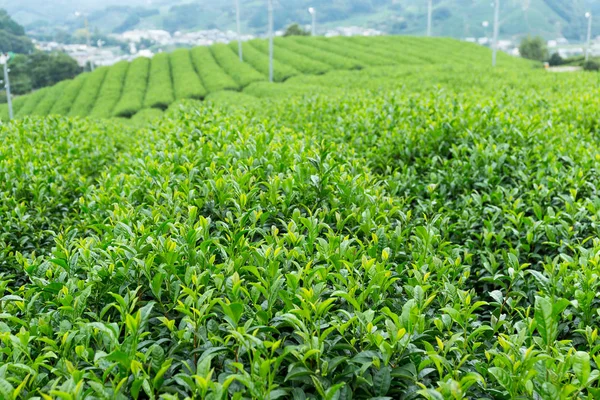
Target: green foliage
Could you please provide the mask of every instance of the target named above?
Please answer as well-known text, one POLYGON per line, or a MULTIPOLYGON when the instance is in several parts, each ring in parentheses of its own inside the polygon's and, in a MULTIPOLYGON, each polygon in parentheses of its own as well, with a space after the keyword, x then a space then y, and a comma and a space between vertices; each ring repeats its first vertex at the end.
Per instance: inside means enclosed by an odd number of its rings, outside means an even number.
POLYGON ((311 36, 310 32, 302 28, 299 24, 295 23, 290 25, 286 28, 286 29, 283 35, 284 37, 291 36, 311 36))
MULTIPOLYGON (((259 72, 246 62, 241 62, 238 57, 236 49, 235 53, 230 46, 223 44, 217 44, 210 47, 210 49, 216 61, 226 74, 232 78, 242 88, 247 86, 254 82, 265 80, 265 76, 260 74, 259 72)), ((202 66, 198 66, 197 60, 195 58, 196 67, 201 75, 202 73, 202 66)))
POLYGON ((152 122, 162 117, 164 112, 162 110, 154 108, 150 108, 148 109, 144 109, 135 114, 131 119, 131 123, 134 125, 141 126, 152 122))
POLYGON ((369 54, 368 50, 361 46, 355 45, 351 43, 338 43, 340 42, 339 38, 332 40, 320 37, 315 38, 296 38, 299 42, 309 46, 319 48, 325 51, 345 57, 355 60, 358 64, 355 66, 358 67, 392 65, 394 62, 376 55, 369 54))
POLYGON ((600 69, 600 63, 597 61, 592 60, 588 60, 583 63, 583 69, 586 71, 599 71, 600 69))
POLYGON ((180 49, 170 54, 170 63, 173 79, 174 94, 176 99, 186 99, 184 98, 200 99, 204 98, 208 94, 207 90, 203 85, 192 63, 191 52, 186 49, 180 49))
POLYGON ((43 101, 45 97, 50 89, 46 88, 47 89, 42 89, 35 92, 29 96, 25 97, 25 102, 24 104, 16 115, 17 118, 25 116, 32 114, 37 107, 41 101, 43 101))
MULTIPOLYGON (((210 47, 198 47, 191 50, 179 50, 170 55, 165 54, 159 55, 153 61, 139 59, 130 64, 122 62, 108 68, 105 77, 99 76, 81 87, 79 81, 70 88, 64 87, 60 92, 66 89, 66 98, 57 99, 58 91, 52 90, 47 98, 33 100, 18 117, 31 114, 46 115, 56 106, 63 113, 82 116, 130 118, 142 109, 155 107, 165 110, 175 99, 194 98, 200 99, 211 93, 227 90, 246 90, 257 97, 288 97, 287 88, 272 88, 257 83, 266 81, 268 74, 268 42, 263 40, 254 40, 243 45, 246 49, 246 62, 239 62, 236 45, 217 45, 210 47), (40 110, 30 108, 39 101, 40 110), (150 78, 150 64, 154 64, 150 78), (75 106, 73 102, 83 104, 75 106)), ((366 68, 367 64, 412 66, 429 64, 476 65, 488 64, 490 50, 479 46, 442 38, 391 37, 353 37, 349 38, 275 38, 275 80, 280 81, 302 76, 334 73, 334 77, 343 75, 342 70, 366 68)), ((531 68, 532 63, 500 53, 498 57, 499 66, 531 68)), ((309 93, 306 87, 295 86, 296 93, 309 93)), ((338 82, 344 87, 345 82, 338 82)))
POLYGON ((532 398, 585 399, 598 397, 600 254, 597 217, 600 212, 598 130, 600 91, 594 74, 553 75, 533 69, 491 69, 466 63, 462 65, 396 66, 296 76, 279 85, 256 82, 245 93, 223 92, 208 95, 208 102, 177 102, 166 111, 144 110, 133 117, 146 127, 59 117, 29 118, 0 127, 0 310, 0 392, 4 398, 230 398, 397 399, 532 398), (245 98, 260 90, 265 96, 245 98), (253 106, 234 106, 246 100, 253 106))
POLYGON ((112 114, 117 117, 130 117, 142 109, 147 88, 151 60, 145 57, 141 57, 134 60, 129 66, 120 99, 114 108, 112 114))
POLYGON ((0 49, 4 52, 28 53, 34 50, 33 44, 29 38, 25 36, 25 29, 12 19, 5 9, 0 9, 0 49))
MULTIPOLYGON (((190 55, 196 71, 200 77, 203 84, 209 93, 225 90, 240 90, 240 85, 233 80, 217 62, 213 56, 210 48, 203 46, 193 48, 190 52, 190 55)), ((236 69, 235 64, 240 60, 230 59, 226 57, 222 57, 225 65, 234 70, 236 69)), ((256 72, 250 69, 251 74, 256 72)), ((252 75, 247 77, 251 80, 252 75)), ((228 52, 230 51, 225 47, 228 52)))
POLYGON ((565 64, 565 60, 561 57, 559 53, 553 53, 548 62, 550 66, 559 66, 565 64))
POLYGON ((544 61, 548 59, 548 52, 545 40, 539 36, 533 37, 527 36, 529 37, 523 38, 519 46, 519 52, 521 56, 527 59, 538 61, 544 61))
POLYGON ((130 63, 126 61, 122 61, 110 67, 103 82, 90 116, 97 118, 109 118, 112 114, 113 110, 121 97, 130 63))
MULTIPOLYGON (((259 51, 249 43, 247 42, 243 44, 243 56, 245 61, 262 74, 267 77, 269 76, 269 56, 259 51)), ((282 82, 291 77, 299 74, 300 72, 290 65, 274 60, 273 79, 276 82, 282 82)), ((238 49, 238 42, 230 42, 230 48, 235 51, 238 49)))
MULTIPOLYGON (((303 74, 322 74, 331 71, 332 67, 324 63, 304 56, 289 50, 281 46, 275 46, 274 51, 274 58, 279 62, 292 66, 303 74)), ((267 41, 261 40, 253 40, 247 44, 257 49, 263 53, 268 55, 269 47, 267 41)))
MULTIPOLYGON (((47 93, 46 94, 37 105, 31 113, 32 115, 45 116, 49 114, 56 103, 62 96, 65 89, 69 86, 71 82, 70 80, 66 80, 61 82, 56 85, 46 89, 47 93)), ((22 113, 24 115, 28 114, 22 113)))
POLYGON ((108 71, 108 67, 101 67, 89 74, 82 87, 69 112, 69 116, 85 116, 89 115, 93 108, 108 71))
POLYGON ((174 101, 173 82, 168 53, 160 53, 153 56, 150 66, 150 70, 148 78, 148 85, 144 101, 144 108, 154 108, 165 109, 174 101))
POLYGON ((47 53, 37 51, 26 55, 20 54, 11 59, 9 63, 11 72, 11 87, 15 94, 24 94, 29 92, 33 89, 37 89, 53 85, 64 80, 74 78, 82 71, 75 60, 66 54, 61 52, 47 53))
POLYGON ((78 76, 74 79, 70 81, 68 85, 65 87, 58 100, 55 102, 50 111, 50 114, 67 115, 71 109, 81 90, 90 74, 86 73, 78 76))
POLYGON ((294 41, 294 38, 277 38, 275 41, 280 47, 316 61, 324 63, 329 65, 335 69, 358 69, 362 68, 362 65, 352 59, 314 47, 294 41))

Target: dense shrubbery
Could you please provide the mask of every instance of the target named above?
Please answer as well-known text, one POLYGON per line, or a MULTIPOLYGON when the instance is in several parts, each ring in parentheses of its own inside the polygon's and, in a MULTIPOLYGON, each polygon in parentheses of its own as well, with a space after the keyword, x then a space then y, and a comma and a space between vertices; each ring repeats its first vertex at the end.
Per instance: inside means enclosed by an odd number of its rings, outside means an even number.
POLYGON ((278 38, 275 42, 280 47, 311 59, 331 65, 335 69, 359 69, 363 66, 355 60, 337 55, 337 54, 324 51, 320 49, 305 45, 295 41, 294 38, 278 38))
POLYGON ((149 128, 133 130, 127 126, 63 118, 27 119, 0 127, 0 325, 0 392, 2 397, 217 399, 233 398, 382 399, 587 399, 599 397, 600 307, 600 258, 598 125, 600 106, 597 76, 590 74, 549 75, 542 71, 446 66, 391 67, 336 72, 321 76, 297 76, 280 85, 254 84, 281 93, 238 110, 235 105, 246 93, 220 93, 228 107, 189 102, 172 108, 149 128), (313 95, 297 92, 305 86, 313 95))
POLYGON ((348 58, 356 60, 363 66, 380 66, 393 64, 394 62, 376 55, 370 54, 367 49, 349 42, 342 43, 338 40, 330 40, 319 37, 317 38, 296 38, 292 39, 299 42, 325 51, 333 54, 337 54, 348 58))
POLYGON ((170 64, 172 73, 174 93, 176 99, 184 99, 188 98, 197 99, 202 99, 208 94, 207 90, 203 85, 192 63, 190 51, 186 49, 182 49, 174 51, 170 56, 170 64))
POLYGON ((110 117, 115 106, 121 97, 130 63, 126 61, 121 61, 110 68, 107 73, 93 108, 89 116, 100 118, 106 118, 110 117))
POLYGON ((117 117, 130 117, 142 109, 146 92, 150 67, 150 59, 142 57, 133 61, 130 65, 128 69, 120 100, 116 105, 113 111, 113 115, 117 117))
POLYGON ((54 105, 62 96, 63 92, 70 83, 70 79, 59 83, 58 84, 46 89, 47 93, 32 112, 33 115, 44 116, 49 115, 54 105))
MULTIPOLYGON (((292 66, 301 73, 308 74, 322 74, 330 71, 333 69, 331 66, 289 50, 281 46, 275 46, 274 51, 274 58, 281 63, 292 66)), ((253 47, 260 51, 268 56, 269 48, 268 42, 263 40, 254 40, 248 43, 248 45, 253 47)))
POLYGON ((87 116, 91 112, 93 108, 108 71, 108 67, 101 67, 90 73, 80 91, 69 112, 69 116, 87 116))
MULTIPOLYGON (((248 42, 241 44, 244 52, 244 61, 253 66, 258 71, 264 75, 269 77, 269 56, 259 51, 248 42)), ((293 67, 287 64, 281 63, 276 58, 273 62, 273 80, 276 82, 282 82, 291 77, 299 74, 300 73, 293 67)), ((229 47, 237 49, 237 42, 231 42, 229 47)))
POLYGON ((174 101, 173 84, 169 59, 169 55, 166 53, 159 53, 152 58, 148 80, 148 85, 144 101, 144 108, 154 108, 165 109, 174 101))
MULTIPOLYGON (((240 85, 233 80, 217 62, 214 58, 210 48, 203 46, 198 46, 189 52, 196 70, 208 92, 210 93, 223 90, 240 90, 240 85)), ((227 57, 222 57, 225 61, 225 65, 230 66, 236 65, 234 60, 228 60, 227 57)))
POLYGON ((81 74, 74 79, 65 87, 60 96, 53 106, 50 112, 52 114, 67 115, 71 109, 74 102, 90 74, 81 74))
MULTIPOLYGON (((219 65, 225 73, 233 78, 241 88, 245 87, 254 82, 265 80, 266 77, 260 73, 246 62, 240 62, 237 53, 234 53, 229 45, 221 44, 217 44, 210 47, 212 54, 219 65)), ((198 70, 201 71, 201 66, 198 70)), ((196 63, 198 69, 197 61, 196 63)))
POLYGON ((592 60, 588 60, 583 63, 583 69, 587 71, 599 71, 600 69, 600 64, 598 61, 592 60))
POLYGON ((45 97, 48 93, 49 88, 45 88, 35 92, 29 96, 27 96, 24 104, 16 115, 18 117, 22 117, 27 116, 33 113, 39 104, 45 97))
MULTIPOLYGON (((141 110, 153 106, 165 110, 176 98, 203 98, 209 93, 226 90, 244 90, 254 83, 266 81, 268 76, 268 45, 266 41, 256 40, 244 45, 247 49, 245 62, 239 61, 235 44, 231 46, 221 44, 209 47, 198 47, 190 51, 180 50, 171 55, 161 54, 153 61, 139 59, 130 64, 123 62, 109 68, 102 82, 98 79, 81 86, 81 81, 61 87, 60 92, 53 89, 43 99, 19 100, 19 105, 29 104, 18 114, 20 117, 31 114, 47 115, 50 111, 105 118, 110 116, 129 118, 141 110), (150 78, 150 64, 154 64, 150 78), (74 100, 83 106, 74 105, 74 100), (39 100, 39 106, 32 108, 39 100)), ((377 59, 379 64, 421 65, 425 64, 480 65, 489 61, 489 49, 449 39, 402 37, 351 37, 326 39, 318 38, 276 38, 275 43, 275 80, 280 81, 303 74, 321 74, 338 70, 350 70, 364 68, 370 60, 377 59), (316 43, 324 43, 331 51, 312 45, 316 43)), ((498 55, 500 65, 514 66, 530 64, 501 53, 498 55)), ((253 85, 252 92, 261 96, 283 91, 262 85, 253 85)), ((7 114, 6 107, 1 106, 0 117, 5 119, 7 114)), ((304 88, 298 87, 299 92, 307 92, 304 88)))
POLYGON ((14 94, 24 94, 33 90, 53 85, 61 81, 73 78, 83 71, 77 63, 77 61, 66 54, 61 52, 46 53, 46 52, 37 51, 31 54, 20 54, 11 59, 9 63, 11 72, 11 88, 14 94))
MULTIPOLYGON (((248 63, 258 71, 268 77, 269 75, 269 56, 259 51, 250 44, 246 42, 247 43, 243 43, 243 49, 244 61, 248 63)), ((273 80, 276 82, 282 82, 291 77, 301 73, 291 66, 283 63, 275 59, 273 63, 274 68, 273 71, 273 80)), ((231 42, 229 46, 233 49, 237 49, 237 42, 231 42)))

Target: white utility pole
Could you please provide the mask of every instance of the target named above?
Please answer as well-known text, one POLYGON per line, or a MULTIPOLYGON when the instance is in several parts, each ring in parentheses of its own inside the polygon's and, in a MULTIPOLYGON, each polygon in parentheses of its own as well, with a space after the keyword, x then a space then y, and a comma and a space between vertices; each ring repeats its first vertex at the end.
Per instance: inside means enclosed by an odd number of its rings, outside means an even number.
POLYGON ((585 57, 585 61, 589 61, 589 55, 591 47, 591 43, 592 25, 592 14, 588 11, 585 15, 588 20, 587 44, 586 48, 585 57))
POLYGON ((316 12, 315 8, 311 7, 307 11, 311 14, 312 18, 311 34, 313 37, 316 36, 316 12))
POLYGON ((268 25, 269 37, 269 81, 273 83, 273 61, 274 51, 273 38, 274 34, 273 7, 273 0, 268 0, 268 25))
POLYGON ((4 70, 4 79, 7 99, 9 115, 9 119, 12 120, 13 118, 13 111, 11 94, 10 87, 8 64, 9 56, 6 52, 0 55, 0 63, 3 64, 4 70))
POLYGON ((499 24, 500 4, 500 0, 495 0, 494 22, 493 35, 493 45, 492 62, 492 66, 495 67, 497 62, 498 41, 499 31, 499 24))
POLYGON ((428 9, 427 32, 427 36, 430 37, 432 36, 432 13, 433 7, 432 0, 428 0, 428 9))
MULTIPOLYGON (((84 18, 84 24, 87 35, 86 35, 88 51, 91 51, 91 34, 90 32, 88 20, 86 15, 76 10, 75 15, 76 17, 80 17, 80 16, 84 18)), ((93 73, 94 69, 94 65, 93 60, 89 60, 90 65, 90 69, 93 73)))
POLYGON ((236 12, 237 31, 238 49, 239 57, 241 62, 243 62, 243 54, 241 38, 241 28, 240 9, 239 0, 235 0, 236 12))

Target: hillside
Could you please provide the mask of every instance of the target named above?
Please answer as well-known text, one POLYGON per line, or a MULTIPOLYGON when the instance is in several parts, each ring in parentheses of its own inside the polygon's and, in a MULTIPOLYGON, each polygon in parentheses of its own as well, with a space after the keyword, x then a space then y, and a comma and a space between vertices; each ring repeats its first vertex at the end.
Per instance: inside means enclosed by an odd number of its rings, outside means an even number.
POLYGON ((33 45, 30 39, 25 35, 25 31, 23 27, 13 20, 6 10, 0 8, 0 50, 3 52, 27 53, 33 50, 33 45))
MULTIPOLYGON (((0 7, 6 7, 13 16, 31 30, 51 31, 59 27, 73 30, 81 28, 81 22, 73 16, 76 10, 87 12, 92 26, 106 33, 137 28, 157 28, 171 31, 201 29, 234 29, 233 3, 214 0, 195 1, 183 0, 165 0, 118 2, 112 0, 104 2, 89 0, 82 1, 64 0, 49 2, 34 0, 9 1, 0 0, 0 7)), ((375 28, 387 33, 423 35, 426 30, 426 1, 393 0, 287 0, 276 2, 275 25, 280 29, 294 22, 309 24, 311 19, 306 10, 311 6, 317 8, 320 29, 352 25, 375 28)), ((527 0, 527 1, 502 1, 502 20, 501 37, 514 38, 529 34, 537 34, 550 38, 564 36, 571 40, 583 40, 586 28, 584 13, 589 10, 600 15, 600 3, 592 0, 527 0)), ((433 14, 435 35, 461 38, 473 36, 480 37, 492 34, 482 27, 482 22, 493 20, 493 11, 489 0, 436 0, 433 14)), ((264 34, 266 25, 265 1, 241 0, 242 5, 244 30, 251 33, 264 34)), ((600 24, 594 24, 594 35, 600 34, 600 24)))
POLYGON ((126 121, 62 116, 35 116, 0 125, 0 399, 154 399, 158 400, 295 399, 361 400, 520 399, 587 400, 600 398, 600 278, 600 152, 599 148, 600 92, 597 73, 550 74, 539 68, 516 68, 525 62, 502 57, 503 68, 489 69, 487 50, 446 39, 382 38, 310 42, 315 59, 300 57, 301 41, 280 42, 281 84, 266 84, 262 73, 237 63, 230 47, 207 48, 123 64, 68 82, 29 105, 74 114, 90 109, 109 114, 115 102, 123 109, 152 104, 162 107, 177 93, 202 97, 211 81, 216 91, 203 102, 179 101, 158 120, 138 128, 126 121), (212 68, 206 51, 233 72, 205 81, 191 73, 196 57, 212 68), (189 82, 168 90, 170 58, 189 82), (123 80, 128 96, 118 98, 123 80), (222 89, 247 85, 243 92, 222 89), (343 70, 324 71, 334 63, 343 70), (309 69, 322 75, 296 73, 309 69))
MULTIPOLYGON (((38 91, 31 95, 15 98, 13 110, 18 118, 30 115, 43 116, 53 114, 75 116, 87 116, 103 118, 114 117, 130 118, 144 109, 165 109, 176 100, 187 99, 203 99, 213 93, 226 90, 241 91, 254 83, 268 80, 268 42, 261 40, 255 40, 243 44, 245 63, 240 62, 237 53, 237 43, 179 50, 169 54, 163 53, 156 55, 153 59, 141 58, 130 63, 122 62, 114 66, 99 68, 92 73, 81 74, 76 78, 38 91)), ((317 75, 342 70, 356 70, 373 67, 387 66, 466 65, 489 65, 491 57, 490 49, 450 39, 432 39, 412 37, 390 37, 369 38, 309 38, 305 37, 277 38, 275 48, 274 80, 279 83, 300 75, 317 75)), ((500 65, 509 66, 530 65, 527 61, 500 54, 500 65)), ((0 110, 0 118, 7 120, 7 108, 5 104, 0 110)))

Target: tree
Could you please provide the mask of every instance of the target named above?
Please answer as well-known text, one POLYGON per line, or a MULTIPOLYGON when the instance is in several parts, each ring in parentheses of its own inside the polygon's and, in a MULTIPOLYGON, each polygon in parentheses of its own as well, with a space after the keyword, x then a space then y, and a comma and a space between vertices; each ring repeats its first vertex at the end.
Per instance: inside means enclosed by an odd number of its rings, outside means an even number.
POLYGON ((75 60, 66 54, 58 52, 52 53, 36 52, 30 55, 16 55, 10 62, 11 85, 12 89, 15 94, 24 94, 29 92, 33 89, 38 89, 44 87, 49 86, 66 79, 71 79, 80 73, 81 69, 75 60))
POLYGON ((583 65, 583 69, 586 71, 599 71, 600 69, 600 64, 597 62, 593 60, 588 60, 590 61, 585 61, 583 65))
POLYGON ((283 36, 310 36, 310 32, 307 31, 302 28, 299 24, 295 23, 289 26, 288 26, 283 36))
POLYGON ((28 56, 19 54, 10 60, 10 69, 11 89, 14 94, 24 94, 29 92, 33 89, 32 80, 30 74, 30 64, 28 56))
POLYGON ((543 38, 538 36, 534 37, 529 36, 521 41, 519 48, 520 55, 524 58, 539 61, 545 61, 548 57, 548 51, 545 42, 543 38))
POLYGON ((553 53, 549 60, 549 65, 552 66, 559 66, 565 63, 564 62, 564 61, 560 54, 555 52, 556 53, 553 53))

